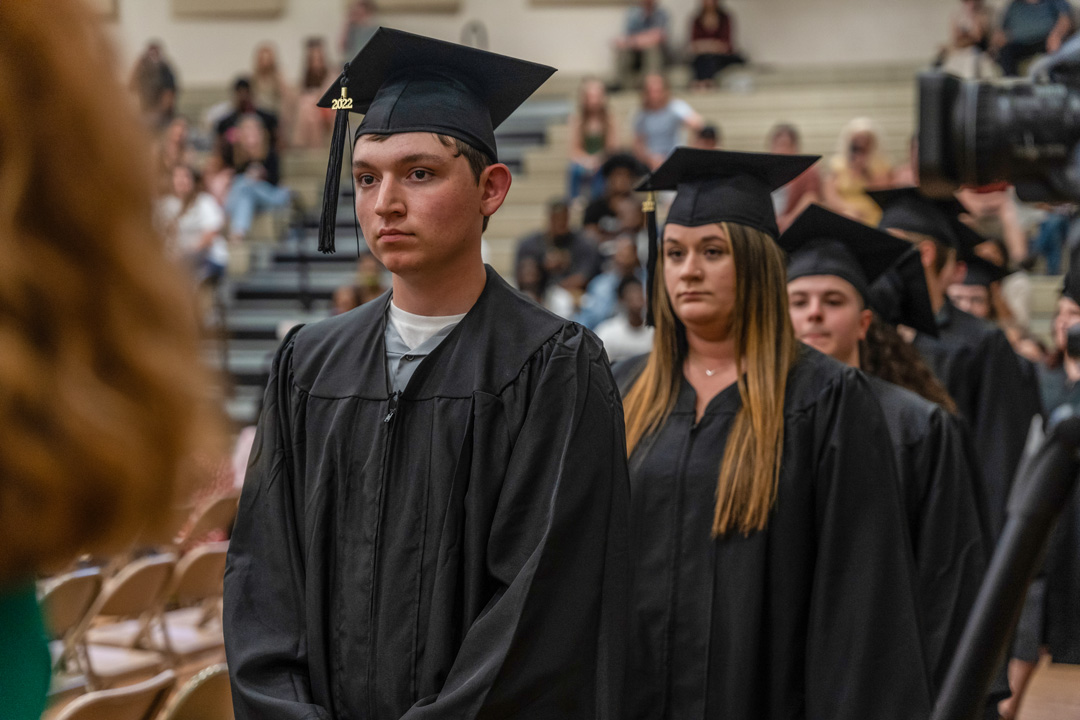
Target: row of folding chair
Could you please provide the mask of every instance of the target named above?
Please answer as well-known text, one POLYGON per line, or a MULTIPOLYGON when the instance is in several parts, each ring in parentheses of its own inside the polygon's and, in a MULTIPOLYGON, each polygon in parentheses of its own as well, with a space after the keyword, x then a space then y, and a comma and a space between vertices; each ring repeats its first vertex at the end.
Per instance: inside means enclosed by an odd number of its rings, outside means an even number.
POLYGON ((174 553, 155 554, 133 560, 107 579, 99 569, 81 569, 53 579, 42 589, 41 606, 50 634, 55 677, 81 675, 90 691, 106 688, 136 676, 154 673, 224 648, 219 610, 228 542, 217 542, 197 546, 178 560, 174 553), (170 599, 178 608, 165 611, 170 599))
POLYGON ((190 679, 170 701, 168 699, 176 684, 176 674, 171 670, 165 670, 149 680, 121 688, 92 692, 78 698, 67 706, 56 716, 55 720, 156 720, 232 720, 233 716, 228 672, 225 664, 218 664, 205 669, 190 679))

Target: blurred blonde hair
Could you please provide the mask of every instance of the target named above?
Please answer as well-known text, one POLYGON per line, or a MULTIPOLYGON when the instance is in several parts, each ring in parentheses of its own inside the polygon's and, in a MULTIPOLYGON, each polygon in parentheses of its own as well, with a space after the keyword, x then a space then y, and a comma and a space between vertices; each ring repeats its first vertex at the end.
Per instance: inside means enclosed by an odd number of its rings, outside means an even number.
POLYGON ((867 160, 867 167, 876 172, 887 172, 891 166, 891 162, 882 150, 882 134, 874 121, 867 117, 855 117, 842 128, 838 139, 837 152, 831 163, 834 170, 846 166, 851 143, 856 136, 863 135, 871 136, 874 146, 867 160))
POLYGON ((107 550, 158 524, 171 508, 183 466, 215 426, 203 394, 209 392, 208 375, 201 368, 193 297, 178 268, 171 266, 152 221, 152 173, 147 140, 118 81, 112 55, 91 11, 75 0, 0 3, 0 438, 0 583, 67 560, 79 552, 107 550))

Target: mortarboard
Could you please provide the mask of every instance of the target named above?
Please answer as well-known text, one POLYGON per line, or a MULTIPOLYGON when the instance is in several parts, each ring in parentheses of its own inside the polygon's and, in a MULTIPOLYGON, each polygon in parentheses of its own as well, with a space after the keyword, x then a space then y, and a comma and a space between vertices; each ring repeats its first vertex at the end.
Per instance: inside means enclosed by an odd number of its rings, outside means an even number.
POLYGON ((882 209, 883 213, 878 227, 882 229, 895 229, 929 236, 950 247, 960 249, 961 241, 957 234, 959 222, 952 221, 959 214, 954 212, 952 206, 953 200, 935 200, 924 195, 915 187, 906 187, 887 190, 871 191, 866 192, 882 209))
POLYGON ((459 139, 497 160, 494 130, 555 72, 554 68, 469 47, 396 30, 379 28, 319 101, 318 106, 337 110, 325 188, 319 247, 322 252, 333 252, 333 239, 342 159, 349 111, 364 114, 355 136, 370 134, 386 135, 415 132, 432 132, 459 139))
POLYGON ((810 205, 779 238, 778 243, 788 254, 788 281, 811 275, 831 275, 839 277, 850 283, 869 305, 869 286, 911 248, 910 243, 858 222, 832 212, 818 205, 810 205))
POLYGON ((938 337, 938 327, 930 299, 920 252, 912 246, 897 262, 869 286, 869 304, 884 322, 894 325, 902 324, 933 337, 938 337))
POLYGON ((725 222, 736 223, 760 230, 775 239, 779 235, 771 193, 802 174, 818 160, 817 156, 735 152, 677 147, 662 164, 635 188, 651 194, 644 204, 650 241, 647 266, 648 276, 647 295, 649 299, 647 323, 653 325, 652 306, 656 263, 659 252, 653 192, 675 190, 676 196, 667 215, 667 223, 692 227, 725 222))
POLYGON ((973 255, 966 260, 967 271, 962 284, 988 287, 993 283, 1001 280, 1010 274, 1008 270, 981 257, 973 255))

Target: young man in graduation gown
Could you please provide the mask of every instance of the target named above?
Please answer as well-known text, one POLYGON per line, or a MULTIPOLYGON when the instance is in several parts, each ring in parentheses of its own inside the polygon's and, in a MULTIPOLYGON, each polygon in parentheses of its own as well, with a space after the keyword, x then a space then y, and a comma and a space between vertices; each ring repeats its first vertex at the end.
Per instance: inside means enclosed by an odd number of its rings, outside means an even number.
MULTIPOLYGON (((967 442, 959 421, 945 409, 910 390, 868 373, 867 380, 883 409, 896 458, 915 565, 915 583, 927 670, 935 689, 940 688, 981 583, 988 557, 967 442)), ((814 205, 805 210, 778 241, 788 255, 788 284, 789 306, 796 335, 801 341, 853 367, 863 367, 863 354, 875 340, 866 334, 874 317, 870 288, 872 283, 911 250, 909 243, 814 205)), ((924 282, 908 291, 926 293, 924 282)), ((920 323, 904 317, 912 326, 920 323)))
MULTIPOLYGON (((626 612, 628 489, 620 403, 601 345, 589 332, 526 301, 480 261, 482 224, 501 204, 511 183, 507 167, 497 163, 493 130, 553 72, 548 67, 381 28, 323 98, 324 105, 341 99, 335 147, 341 148, 346 108, 366 114, 357 131, 352 159, 358 220, 371 250, 393 274, 393 292, 356 310, 290 333, 275 358, 232 541, 225 578, 226 643, 237 720, 417 720, 429 718, 618 718, 626 612)), ((333 222, 336 193, 328 197, 323 219, 333 222)))
POLYGON ((914 344, 955 401, 963 418, 970 426, 981 479, 983 500, 992 540, 996 541, 1004 522, 1006 501, 1024 449, 1032 418, 1042 413, 1035 376, 1025 369, 1001 329, 953 306, 945 293, 955 274, 958 252, 969 250, 982 240, 959 220, 959 203, 929 200, 913 187, 871 193, 884 211, 880 226, 917 244, 938 329, 938 339, 922 333, 915 336, 914 344))

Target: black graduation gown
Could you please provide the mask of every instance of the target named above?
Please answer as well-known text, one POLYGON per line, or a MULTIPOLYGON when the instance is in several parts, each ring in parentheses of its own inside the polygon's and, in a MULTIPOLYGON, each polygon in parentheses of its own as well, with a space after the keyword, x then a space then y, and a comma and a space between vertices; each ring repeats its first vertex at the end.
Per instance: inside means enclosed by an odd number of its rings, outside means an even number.
POLYGON ((915 564, 915 585, 923 636, 923 648, 933 689, 940 689, 985 572, 989 553, 966 437, 959 421, 937 405, 908 390, 874 376, 868 376, 869 383, 883 410, 894 448, 907 517, 915 564))
MULTIPOLYGON (((711 400, 700 422, 695 424, 695 391, 683 379, 676 404, 662 428, 636 448, 631 458, 632 627, 626 707, 627 717, 645 720, 829 720, 928 717, 930 701, 912 587, 911 557, 889 435, 881 410, 861 373, 806 347, 790 373, 786 396, 784 452, 776 503, 767 528, 746 537, 736 534, 715 541, 711 535, 717 478, 727 438, 741 400, 734 384, 711 400)), ((621 388, 626 389, 639 362, 616 368, 621 388)))
POLYGON ((970 426, 975 454, 978 458, 983 500, 992 538, 996 541, 1004 524, 1005 507, 1015 472, 1022 457, 1032 417, 1042 412, 1036 376, 1023 367, 1023 360, 1013 350, 1003 332, 992 324, 958 309, 947 301, 938 318, 939 336, 936 340, 923 334, 916 335, 915 346, 954 399, 962 416, 970 426))
POLYGON ((224 598, 226 644, 237 720, 372 720, 445 718, 620 718, 628 579, 627 530, 629 493, 620 401, 599 340, 578 325, 561 320, 517 294, 488 267, 487 285, 473 309, 417 369, 403 393, 388 393, 383 336, 388 295, 348 313, 304 328, 288 337, 275 359, 229 552, 224 598))

